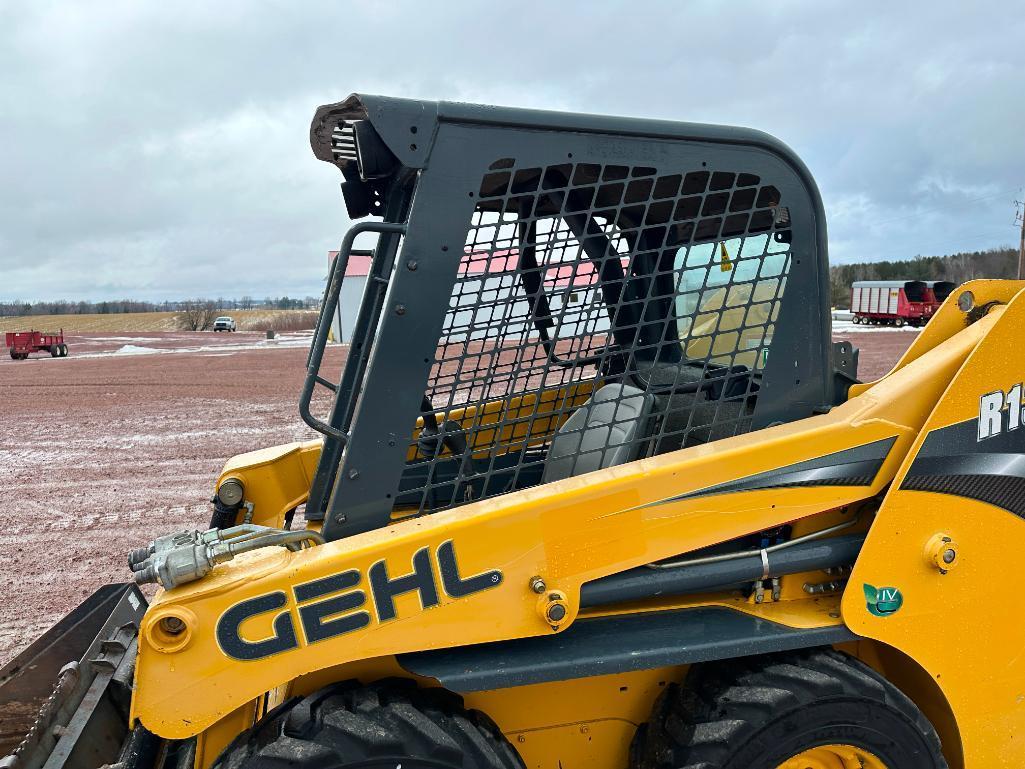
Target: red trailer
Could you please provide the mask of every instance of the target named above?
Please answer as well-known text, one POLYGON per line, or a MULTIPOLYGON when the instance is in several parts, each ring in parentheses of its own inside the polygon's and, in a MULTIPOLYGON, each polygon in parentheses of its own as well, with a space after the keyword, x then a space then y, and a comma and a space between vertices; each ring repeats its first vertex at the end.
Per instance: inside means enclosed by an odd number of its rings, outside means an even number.
POLYGON ((927 283, 920 281, 857 281, 852 284, 851 307, 854 323, 902 326, 906 325, 919 326, 924 325, 931 317, 938 305, 927 283))
POLYGON ((928 281, 927 284, 930 295, 931 301, 935 304, 937 309, 946 299, 949 295, 956 288, 957 284, 947 281, 928 281))
POLYGON ((47 352, 53 357, 64 357, 68 355, 68 347, 64 341, 63 330, 56 334, 48 334, 36 331, 18 332, 6 332, 6 345, 9 350, 10 357, 15 360, 24 360, 31 354, 37 352, 47 352))

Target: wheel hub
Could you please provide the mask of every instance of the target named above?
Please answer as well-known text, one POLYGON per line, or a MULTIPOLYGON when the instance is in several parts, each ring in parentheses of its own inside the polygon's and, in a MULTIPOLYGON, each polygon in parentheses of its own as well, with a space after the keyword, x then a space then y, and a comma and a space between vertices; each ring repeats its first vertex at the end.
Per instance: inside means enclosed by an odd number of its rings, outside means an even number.
POLYGON ((826 745, 807 750, 779 764, 778 769, 888 769, 887 765, 874 755, 863 749, 847 745, 826 745))

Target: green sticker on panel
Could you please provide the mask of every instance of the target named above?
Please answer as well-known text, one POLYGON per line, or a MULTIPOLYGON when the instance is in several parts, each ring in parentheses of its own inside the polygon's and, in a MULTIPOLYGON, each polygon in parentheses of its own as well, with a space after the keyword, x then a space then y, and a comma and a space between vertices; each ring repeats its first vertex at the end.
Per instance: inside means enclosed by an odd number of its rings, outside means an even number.
POLYGON ((868 611, 873 615, 882 617, 894 614, 902 607, 903 599, 901 591, 895 587, 882 587, 878 588, 864 583, 863 588, 868 611))

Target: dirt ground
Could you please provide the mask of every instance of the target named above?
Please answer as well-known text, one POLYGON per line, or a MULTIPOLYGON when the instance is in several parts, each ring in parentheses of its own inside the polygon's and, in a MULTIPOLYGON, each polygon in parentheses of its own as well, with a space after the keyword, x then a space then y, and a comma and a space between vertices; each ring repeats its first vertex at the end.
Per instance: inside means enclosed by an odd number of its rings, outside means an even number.
MULTIPOLYGON (((286 334, 271 343, 257 334, 170 333, 68 336, 69 358, 40 357, 18 362, 0 357, 0 591, 0 665, 6 663, 33 639, 103 583, 129 579, 124 555, 161 533, 208 524, 213 481, 227 457, 262 447, 315 437, 299 418, 296 407, 310 334, 286 334)), ((861 348, 861 378, 871 379, 884 373, 916 336, 910 331, 875 333, 842 331, 837 335, 861 348)), ((330 348, 325 371, 334 379, 344 357, 344 348, 330 348)))
MULTIPOLYGON (((0 317, 0 332, 34 330, 55 334, 60 328, 69 333, 133 333, 143 331, 172 331, 181 327, 178 312, 159 312, 47 315, 0 317)), ((282 310, 267 308, 250 310, 224 310, 222 314, 229 315, 236 320, 240 331, 257 331, 267 328, 274 328, 278 330, 312 328, 315 324, 317 312, 309 310, 282 310)))
MULTIPOLYGON (((68 336, 68 358, 0 359, 0 550, 0 665, 102 584, 129 578, 124 554, 161 533, 208 524, 213 482, 227 457, 254 449, 316 436, 299 419, 296 406, 310 335, 288 335, 269 343, 258 334, 175 333, 122 336, 68 336)), ((330 349, 326 371, 336 376, 344 350, 330 349)))
POLYGON ((918 331, 906 330, 851 331, 838 329, 839 324, 834 324, 833 341, 849 341, 859 350, 858 373, 860 381, 871 381, 880 377, 888 372, 917 336, 918 331))

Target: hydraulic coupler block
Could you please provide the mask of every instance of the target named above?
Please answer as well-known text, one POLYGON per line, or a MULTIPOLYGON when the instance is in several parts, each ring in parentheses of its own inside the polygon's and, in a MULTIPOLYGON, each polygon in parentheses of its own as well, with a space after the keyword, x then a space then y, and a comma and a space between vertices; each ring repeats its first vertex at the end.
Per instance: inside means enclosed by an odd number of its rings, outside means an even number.
POLYGON ((308 531, 291 531, 246 524, 226 529, 187 530, 157 538, 146 547, 134 550, 128 555, 128 562, 138 584, 156 583, 168 589, 200 579, 212 570, 215 565, 233 559, 237 554, 269 546, 283 546, 291 550, 297 550, 325 542, 319 533, 308 531))

